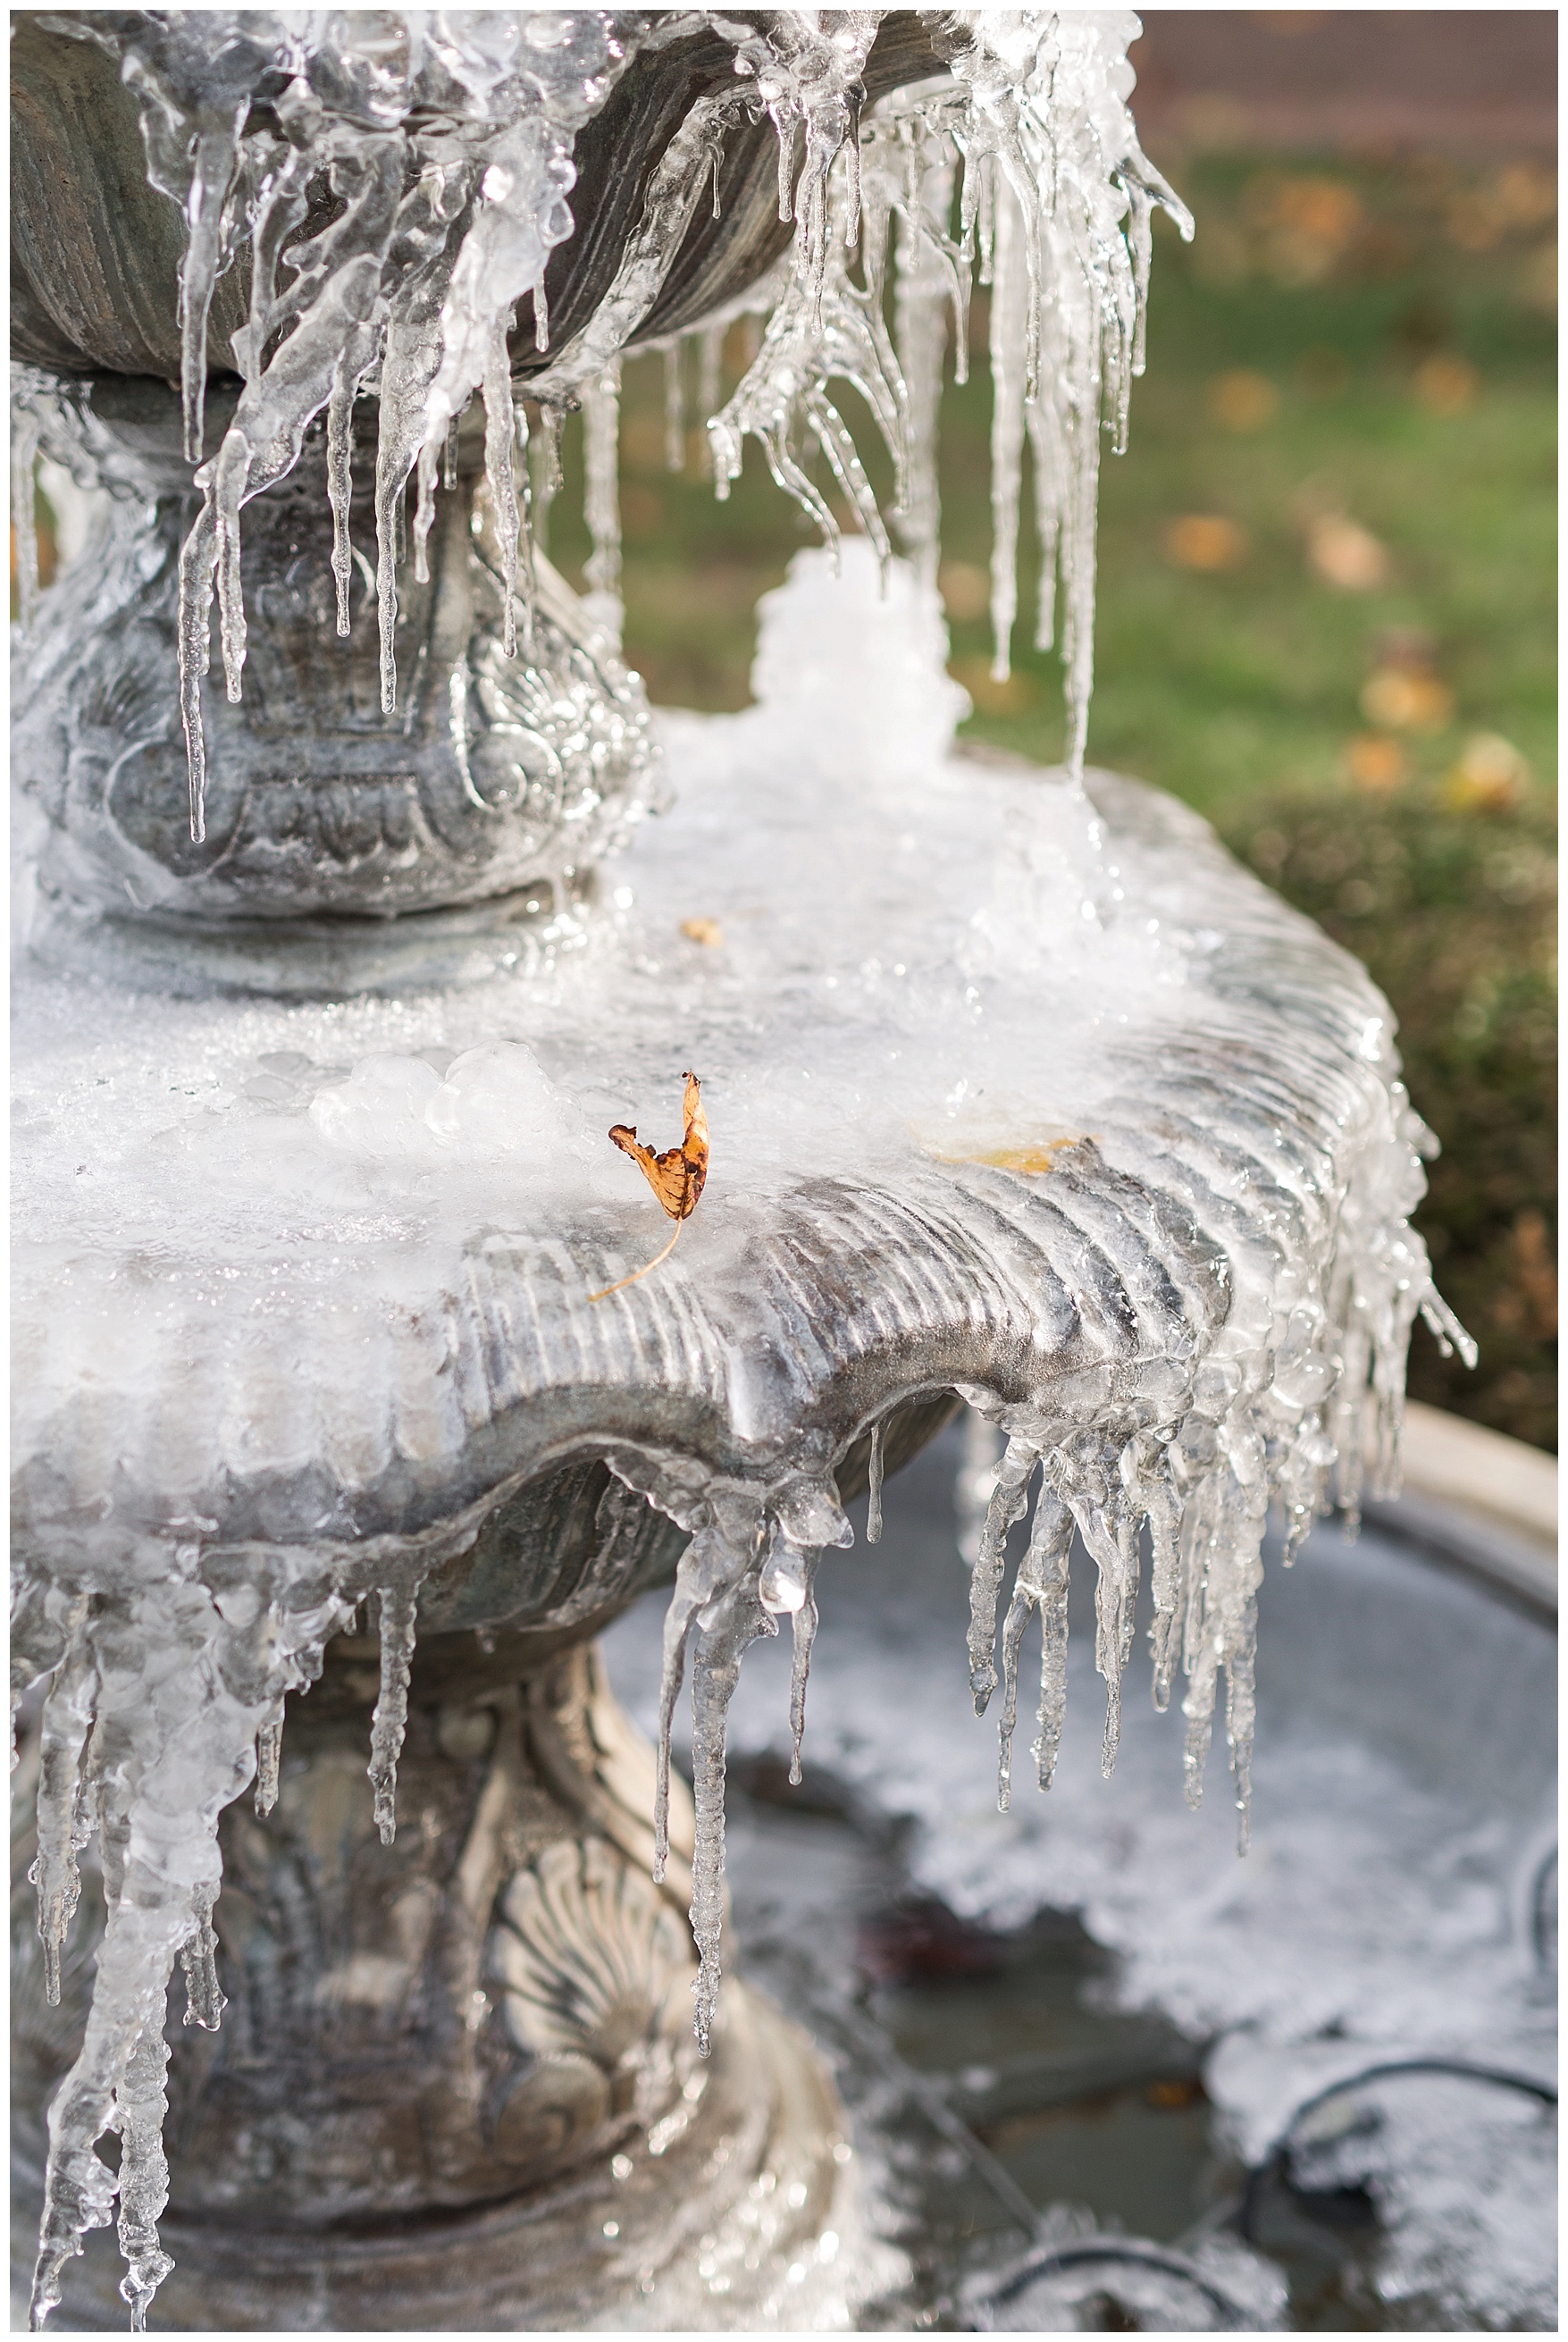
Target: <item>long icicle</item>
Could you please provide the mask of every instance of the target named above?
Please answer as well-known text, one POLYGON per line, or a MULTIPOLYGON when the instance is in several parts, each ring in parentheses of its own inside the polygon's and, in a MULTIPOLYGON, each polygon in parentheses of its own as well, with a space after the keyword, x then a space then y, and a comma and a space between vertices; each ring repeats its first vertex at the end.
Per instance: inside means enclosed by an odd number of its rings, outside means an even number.
POLYGON ((157 2290, 175 2264, 160 2242, 157 2223, 168 2201, 169 2177, 162 2137, 167 2108, 166 2078, 170 2047, 162 2027, 151 2022, 144 2027, 129 2055, 116 2100, 115 2126, 120 2137, 118 2242, 126 2269, 118 2289, 131 2309, 131 2330, 145 2332, 147 2311, 157 2290))
POLYGON ((584 449, 584 514, 593 546, 584 572, 595 620, 619 643, 624 616, 621 596, 621 528, 618 491, 618 456, 621 365, 618 356, 583 389, 584 449))
POLYGON ((86 1838, 81 1819, 81 1758, 92 1727, 99 1670, 87 1629, 88 1597, 80 1594, 73 1599, 66 1619, 67 1646, 45 1697, 39 1723, 39 1774, 36 1799, 37 1855, 28 1875, 37 1893, 37 1927, 44 1951, 45 1998, 52 2006, 60 2003, 63 1948, 79 1897, 81 1881, 75 1856, 86 1838))
POLYGON ((997 1606, 1008 1533, 1026 1507, 1029 1484, 1039 1461, 1039 1451, 1016 1436, 1008 1439, 987 1511, 979 1554, 971 1576, 970 1598, 971 1618, 968 1640, 971 1686, 976 1716, 983 1715, 998 1680, 994 1662, 997 1606))
POLYGON ((186 1986, 187 2004, 183 2022, 208 2031, 218 2031, 223 2010, 228 2004, 218 1985, 215 1962, 217 1941, 213 1915, 218 1893, 216 1883, 199 1889, 195 1897, 195 1927, 192 1937, 181 1949, 179 1957, 186 1986))
POLYGON ((883 1533, 883 1491, 884 1459, 884 1424, 879 1419, 871 1428, 868 1458, 868 1505, 866 1535, 868 1545, 880 1544, 883 1533))
POLYGON ((754 1577, 748 1572, 702 1616, 693 1663, 693 1781, 695 1821, 691 1922, 700 1968, 694 1983, 694 2030, 699 2055, 709 2057, 722 1969, 720 1953, 724 1915, 725 1738, 728 1710, 745 1647, 760 1635, 778 1631, 761 1604, 754 1577))
POLYGON ((369 1772, 374 1792, 374 1814, 382 1844, 390 1846, 395 1839, 395 1801, 397 1765, 404 1735, 412 1661, 416 1637, 417 1586, 385 1588, 380 1594, 381 1691, 373 1716, 369 1772))
POLYGON ((998 1809, 1007 1811, 1011 1801, 1012 1746, 1016 1717, 1018 1660, 1024 1627, 1034 1608, 1041 1611, 1043 1634, 1039 1734, 1034 1747, 1040 1788, 1050 1789, 1065 1713, 1068 1567, 1074 1523, 1071 1515, 1046 1480, 1037 1496, 1028 1550, 1021 1563, 1003 1634, 1004 1696, 999 1739, 998 1809))
POLYGON ((821 1551, 796 1548, 780 1537, 759 1579, 759 1594, 763 1610, 772 1618, 786 1615, 791 1617, 793 1646, 790 1709, 792 1756, 789 1777, 792 1786, 800 1786, 806 1690, 818 1617, 814 1588, 821 1551))
POLYGON ((11 467, 12 505, 20 623, 25 635, 31 634, 39 591, 39 570, 36 505, 36 464, 40 436, 39 421, 26 407, 13 405, 11 419, 11 467))
POLYGON ((277 1801, 285 1718, 281 1700, 276 1714, 264 1725, 257 1736, 255 1809, 259 1818, 264 1817, 273 1810, 277 1801))
POLYGON ((355 391, 340 359, 328 406, 326 448, 328 496, 334 522, 334 544, 331 565, 335 588, 337 636, 347 637, 351 631, 349 591, 354 567, 351 535, 353 416, 355 391))
POLYGON ((521 520, 514 468, 516 425, 512 399, 510 365, 504 325, 497 323, 490 344, 483 383, 486 423, 485 436, 486 474, 501 558, 504 592, 504 648, 509 659, 516 655, 515 607, 521 520))
POLYGON ((991 611, 994 642, 992 676, 1004 682, 1011 674, 1011 645, 1016 613, 1022 447, 1024 435, 1026 340, 1029 288, 1017 202, 1005 182, 997 186, 990 325, 993 395, 991 443, 991 499, 992 505, 991 611))

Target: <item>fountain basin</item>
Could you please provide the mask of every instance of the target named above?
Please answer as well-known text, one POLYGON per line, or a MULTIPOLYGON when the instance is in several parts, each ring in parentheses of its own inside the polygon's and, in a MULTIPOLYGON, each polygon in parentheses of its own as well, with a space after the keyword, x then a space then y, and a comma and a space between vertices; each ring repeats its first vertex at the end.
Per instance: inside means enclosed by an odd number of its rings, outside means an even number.
MULTIPOLYGON (((786 1787, 781 1655, 759 1650, 731 1711, 731 1867, 742 1974, 808 2028, 833 2062, 855 2147, 909 2267, 877 2314, 885 2327, 1079 2331, 1118 2317, 1144 2330, 1549 2329, 1554 2316, 1555 2110, 1527 2092, 1443 2071, 1445 2061, 1552 2086, 1555 2059, 1555 1621, 1473 1559, 1467 1524, 1445 1545, 1427 1516, 1391 1504, 1353 1545, 1333 1522, 1319 1526, 1289 1571, 1271 1548, 1261 1604, 1254 1847, 1237 1865, 1223 1796, 1193 1815, 1169 1797, 1172 1720, 1154 1713, 1145 1666, 1134 1665, 1115 1778, 1100 1777, 1090 1556, 1074 1549, 1067 1724, 1050 1797, 1024 1786, 996 1813, 993 1736, 973 1717, 958 1653, 968 1600, 953 1502, 965 1448, 955 1426, 888 1488, 884 1544, 824 1563, 805 1783, 786 1787), (1264 2167, 1294 2111, 1330 2086, 1402 2064, 1298 2123, 1283 2168, 1264 2167)), ((609 1631, 604 1659, 619 1696, 645 1726, 657 1708, 651 1601, 609 1631)))

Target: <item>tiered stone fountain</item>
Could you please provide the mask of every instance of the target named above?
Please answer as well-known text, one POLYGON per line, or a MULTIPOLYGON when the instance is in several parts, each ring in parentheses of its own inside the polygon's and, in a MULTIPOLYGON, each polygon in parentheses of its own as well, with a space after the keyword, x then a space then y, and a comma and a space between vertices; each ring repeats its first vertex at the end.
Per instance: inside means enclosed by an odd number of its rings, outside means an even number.
POLYGON ((720 1996, 724 1706, 743 1650, 787 1621, 798 1734, 821 1555, 849 1538, 843 1505, 939 1426, 962 1395, 1009 1436, 974 1586, 970 1659, 977 1706, 996 1684, 996 1609, 1009 1528, 1042 1476, 1002 1642, 1005 1754, 1026 1623, 1044 1631, 1037 1767, 1044 1786, 1060 1734, 1064 1573, 1074 1523, 1100 1569, 1107 1762, 1143 1541, 1152 1539, 1157 1680, 1184 1668, 1189 1794, 1198 1794, 1221 1671, 1243 1808, 1251 1728, 1251 1626, 1272 1501, 1297 1534, 1372 1448, 1393 1472, 1405 1332, 1439 1308, 1404 1220, 1421 1189, 1385 1006, 1353 964, 1234 869, 1193 817, 1132 785, 1084 771, 1100 416, 1124 422, 1154 203, 1124 102, 1130 18, 853 12, 482 12, 320 20, 219 12, 24 15, 15 43, 12 312, 24 567, 39 445, 96 499, 87 549, 42 602, 19 670, 17 1684, 47 1686, 23 1742, 36 1826, 13 2004, 25 2227, 44 2200, 33 2316, 107 2322, 117 2274, 94 2229, 115 2218, 135 2323, 191 2329, 841 2323, 880 2281, 831 2084, 804 2038, 732 1979, 720 1996), (621 351, 773 302, 761 351, 711 429, 721 486, 759 438, 780 482, 833 526, 805 458, 824 455, 887 566, 870 489, 827 390, 855 382, 899 460, 906 561, 879 582, 872 548, 807 558, 765 625, 753 716, 663 727, 615 646, 612 476, 621 351), (948 300, 983 256, 992 283, 1004 656, 1020 447, 1027 431, 1047 536, 1060 542, 1074 734, 1064 771, 981 767, 950 754, 960 696, 942 674, 932 436, 948 300), (517 433, 586 410, 598 591, 586 607, 533 537, 517 433), (701 1072, 714 1145, 705 1195, 654 1274, 657 1208, 601 1134, 672 1116, 681 1068, 701 1072), (649 1586, 671 1582, 663 1751, 624 1726, 594 1656, 594 1633, 649 1586), (696 1802, 668 1774, 669 1726, 689 1649, 696 1802), (899 354, 879 272, 897 217, 899 354), (228 694, 205 681, 215 588, 228 694))

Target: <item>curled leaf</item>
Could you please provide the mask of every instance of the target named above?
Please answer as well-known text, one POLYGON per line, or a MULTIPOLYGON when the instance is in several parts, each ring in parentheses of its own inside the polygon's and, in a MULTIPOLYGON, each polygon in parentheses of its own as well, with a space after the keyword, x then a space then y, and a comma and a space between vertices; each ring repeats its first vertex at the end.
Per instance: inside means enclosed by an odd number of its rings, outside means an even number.
POLYGON ((666 1246, 640 1270, 588 1297, 594 1302, 635 1283, 664 1261, 673 1249, 683 1224, 694 1209, 705 1185, 709 1156, 709 1133, 701 1100, 701 1085, 694 1073, 686 1072, 684 1105, 684 1131, 680 1146, 660 1154, 638 1140, 634 1126, 613 1126, 608 1134, 611 1142, 638 1164, 664 1212, 677 1224, 666 1246))

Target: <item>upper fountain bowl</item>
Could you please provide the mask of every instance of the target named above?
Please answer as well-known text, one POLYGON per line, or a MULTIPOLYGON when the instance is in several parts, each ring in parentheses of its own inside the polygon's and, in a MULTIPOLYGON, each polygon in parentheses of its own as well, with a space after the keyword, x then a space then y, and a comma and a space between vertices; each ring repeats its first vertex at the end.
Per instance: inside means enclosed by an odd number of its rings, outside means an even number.
MULTIPOLYGON (((662 797, 644 695, 595 608, 579 605, 518 530, 505 398, 550 366, 556 410, 584 394, 574 349, 609 300, 693 118, 723 93, 722 202, 692 204, 647 285, 627 346, 668 338, 743 295, 785 249, 774 126, 738 101, 736 35, 583 11, 490 30, 474 54, 394 20, 351 44, 290 49, 283 20, 243 14, 20 15, 13 47, 14 397, 22 425, 83 482, 105 489, 102 528, 71 590, 47 602, 19 687, 15 765, 35 819, 22 857, 37 870, 30 943, 46 958, 133 964, 159 984, 323 995, 481 976, 569 948, 596 893, 595 866, 662 797), (323 380, 291 402, 257 394, 275 371, 309 373, 298 288, 332 271, 335 303, 366 261, 334 249, 378 169, 403 191, 385 265, 411 300, 420 240, 404 215, 426 179, 375 114, 376 75, 398 84, 403 119, 458 136, 474 74, 494 67, 482 110, 490 143, 549 131, 557 201, 540 232, 551 250, 447 447, 442 494, 393 451, 410 395, 361 353, 340 415, 323 380), (267 150, 248 234, 213 222, 233 211, 236 141, 267 150), (265 235, 256 207, 295 168, 298 202, 265 235), (215 576, 227 688, 207 672, 215 576), (255 251, 296 286, 256 295, 255 251), (301 129, 314 105, 334 125, 329 137, 301 129), (230 511, 220 475, 245 459, 230 511), (218 237, 197 284, 201 237, 218 237)), ((916 18, 886 19, 865 65, 866 97, 930 74, 936 62, 916 18)), ((436 240, 468 234, 474 192, 436 240)), ((417 302, 395 330, 418 337, 417 302)))

